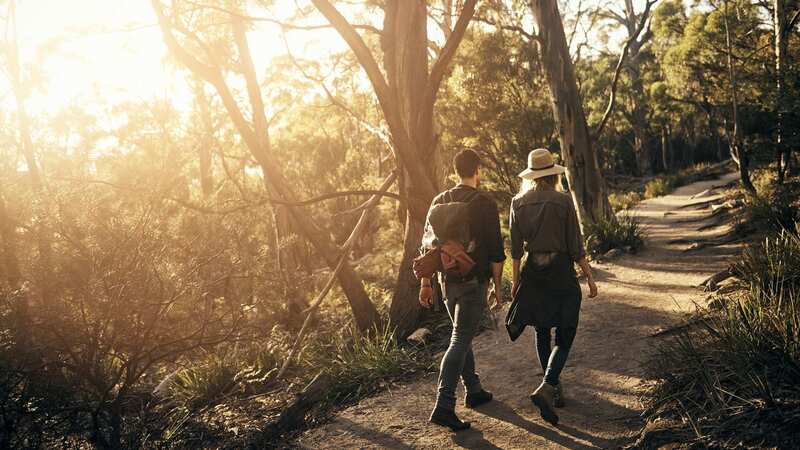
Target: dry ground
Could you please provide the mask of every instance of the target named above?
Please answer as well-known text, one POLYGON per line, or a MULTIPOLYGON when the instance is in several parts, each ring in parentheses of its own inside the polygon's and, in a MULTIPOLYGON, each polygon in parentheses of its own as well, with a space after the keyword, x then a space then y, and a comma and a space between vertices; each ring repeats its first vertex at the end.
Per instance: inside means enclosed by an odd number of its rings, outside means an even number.
POLYGON ((541 370, 536 359, 532 332, 529 328, 515 343, 511 343, 504 329, 484 332, 474 342, 477 365, 485 388, 493 392, 496 400, 474 411, 459 406, 457 411, 463 419, 472 422, 472 429, 455 434, 426 422, 435 398, 435 374, 385 392, 340 412, 330 423, 307 432, 298 439, 298 446, 313 449, 377 448, 400 449, 435 448, 507 449, 554 448, 614 448, 638 426, 637 417, 642 408, 637 395, 644 380, 641 364, 659 340, 651 336, 654 332, 681 321, 705 295, 695 287, 711 274, 725 267, 726 261, 737 249, 733 245, 683 252, 690 244, 668 244, 674 238, 699 239, 721 234, 721 228, 696 231, 703 222, 687 220, 700 218, 709 212, 687 206, 715 194, 707 189, 735 180, 735 173, 716 180, 695 183, 678 189, 671 195, 641 202, 632 213, 640 218, 648 236, 645 249, 637 254, 595 264, 600 294, 596 299, 584 299, 580 326, 567 367, 562 376, 568 404, 560 413, 560 424, 556 427, 545 424, 527 396, 541 381, 541 370))

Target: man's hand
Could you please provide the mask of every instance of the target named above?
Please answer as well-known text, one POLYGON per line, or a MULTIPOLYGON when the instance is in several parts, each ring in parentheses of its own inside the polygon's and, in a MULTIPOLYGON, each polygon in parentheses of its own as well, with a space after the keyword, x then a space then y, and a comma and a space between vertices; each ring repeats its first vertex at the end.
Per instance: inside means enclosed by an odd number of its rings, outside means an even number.
POLYGON ((598 294, 598 290, 597 286, 595 282, 592 278, 590 278, 586 281, 588 281, 589 291, 589 298, 593 298, 597 296, 598 294))
POLYGON ((503 303, 502 293, 500 289, 493 285, 491 289, 488 294, 487 304, 489 303, 490 310, 495 310, 501 308, 503 303), (493 298, 494 300, 494 304, 490 303, 493 298))
POLYGON ((419 302, 423 307, 428 308, 432 306, 433 296, 433 290, 431 285, 423 283, 420 288, 419 293, 419 302))

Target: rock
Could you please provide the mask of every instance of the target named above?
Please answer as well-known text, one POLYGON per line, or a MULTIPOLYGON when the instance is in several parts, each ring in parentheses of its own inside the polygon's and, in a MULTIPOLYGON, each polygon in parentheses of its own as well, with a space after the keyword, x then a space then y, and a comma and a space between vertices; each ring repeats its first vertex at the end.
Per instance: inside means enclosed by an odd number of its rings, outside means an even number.
POLYGON ((615 248, 608 251, 603 255, 603 259, 612 259, 620 256, 624 253, 622 249, 616 248, 615 248))
POLYGON ((430 337, 432 333, 429 329, 425 328, 419 328, 407 337, 407 341, 414 344, 419 344, 424 345, 429 337, 430 337))

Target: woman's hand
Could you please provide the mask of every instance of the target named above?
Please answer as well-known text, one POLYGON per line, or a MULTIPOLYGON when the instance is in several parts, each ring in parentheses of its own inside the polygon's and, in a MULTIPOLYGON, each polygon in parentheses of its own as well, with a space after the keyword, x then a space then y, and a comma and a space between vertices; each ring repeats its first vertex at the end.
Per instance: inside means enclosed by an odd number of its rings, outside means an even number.
POLYGON ((593 298, 597 296, 598 294, 598 289, 596 284, 592 277, 587 280, 588 281, 589 291, 589 298, 593 298))
POLYGON ((422 284, 420 288, 419 295, 419 302, 423 307, 427 308, 432 306, 433 294, 433 290, 431 284, 422 284))

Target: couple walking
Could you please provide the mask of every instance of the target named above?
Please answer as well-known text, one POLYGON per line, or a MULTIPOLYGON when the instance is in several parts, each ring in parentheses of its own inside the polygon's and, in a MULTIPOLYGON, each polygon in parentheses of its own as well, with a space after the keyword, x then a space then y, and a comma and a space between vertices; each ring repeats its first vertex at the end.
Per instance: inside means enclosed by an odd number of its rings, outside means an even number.
MULTIPOLYGON (((550 152, 544 149, 536 149, 529 153, 528 168, 518 175, 523 179, 521 191, 512 201, 509 221, 513 273, 512 294, 514 298, 505 322, 511 339, 516 340, 527 325, 535 327, 535 344, 539 361, 544 372, 544 380, 529 397, 546 421, 557 425, 558 419, 554 407, 563 406, 563 393, 559 379, 577 330, 581 300, 581 291, 573 265, 577 262, 588 281, 590 299, 598 294, 587 260, 575 209, 570 194, 558 192, 559 176, 566 171, 563 166, 556 165, 550 152), (551 346, 553 328, 555 331, 555 346, 551 346), (523 268, 520 261, 527 251, 527 256, 523 268)), ((438 195, 432 202, 428 223, 436 206, 448 202, 465 202, 468 209, 468 223, 471 241, 467 252, 475 264, 467 274, 439 273, 447 310, 453 324, 450 344, 441 361, 436 404, 429 421, 456 431, 469 428, 470 424, 459 419, 455 413, 456 387, 460 378, 466 390, 465 407, 473 408, 492 400, 492 394, 484 389, 475 370, 475 360, 471 345, 480 323, 488 295, 492 296, 496 307, 502 304, 501 283, 505 255, 497 206, 491 198, 480 191, 480 157, 473 150, 463 150, 454 157, 454 168, 461 181, 457 186, 438 195), (488 284, 491 277, 495 289, 489 294, 488 284)), ((423 306, 429 307, 434 301, 430 278, 422 278, 419 299, 423 306)))

